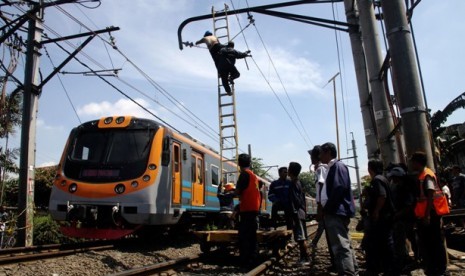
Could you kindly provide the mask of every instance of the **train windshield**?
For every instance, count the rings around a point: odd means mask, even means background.
[[[152,129],[110,129],[106,130],[80,131],[72,138],[68,152],[68,157],[64,168],[66,176],[76,179],[86,180],[98,182],[113,181],[117,180],[120,181],[138,177],[143,174],[147,166],[147,162],[151,148],[152,141],[156,130]]]

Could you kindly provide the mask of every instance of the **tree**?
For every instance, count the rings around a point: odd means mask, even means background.
[[[266,167],[262,161],[262,158],[258,158],[254,157],[252,159],[251,169],[256,175],[261,177],[264,178],[269,178],[271,177],[267,170],[265,169]]]
[[[49,200],[52,186],[53,186],[53,182],[56,174],[57,166],[48,166],[50,167],[37,168],[35,172],[35,181],[34,200],[36,207],[41,208],[47,208],[49,204]]]
[[[316,195],[315,178],[315,173],[310,171],[308,172],[304,172],[300,173],[299,178],[300,181],[302,185],[302,187],[305,193],[313,197],[317,196]]]

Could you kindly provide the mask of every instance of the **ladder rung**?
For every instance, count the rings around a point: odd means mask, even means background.
[[[231,117],[235,115],[231,113],[232,114],[227,114],[221,115],[222,118],[227,117]]]
[[[221,93],[220,95],[221,97],[226,96],[231,96],[227,93]],[[221,84],[221,86],[222,86],[222,85]]]
[[[223,174],[236,173],[238,172],[236,171],[228,171],[230,172],[226,171],[224,172],[223,173]]]
[[[222,129],[226,128],[235,127],[235,124],[230,124],[232,125],[227,125],[221,126]]]
[[[223,136],[222,139],[226,139],[235,138],[235,136]]]
[[[219,27],[215,27],[215,31],[223,29],[227,29],[229,27],[225,26],[221,26]]]
[[[227,35],[223,35],[221,36],[217,36],[218,39],[227,37],[229,40],[229,36]]]
[[[234,162],[237,160],[235,159],[226,159],[222,161],[223,163],[228,162]]]
[[[224,104],[221,104],[220,107],[231,106],[234,104],[232,103],[228,103]]]
[[[214,19],[214,21],[225,20],[226,20],[226,17],[218,17]]]
[[[221,149],[224,151],[225,150],[233,150],[234,149],[235,151],[236,147],[231,147],[229,148],[225,148]]]

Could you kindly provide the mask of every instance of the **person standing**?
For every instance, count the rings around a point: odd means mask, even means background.
[[[307,249],[306,241],[308,237],[305,219],[306,217],[306,206],[305,195],[298,177],[302,168],[300,164],[296,162],[289,162],[288,173],[291,183],[289,190],[289,197],[292,214],[294,225],[293,232],[294,236],[294,240],[298,243],[300,251],[300,256],[299,265],[310,265]]]
[[[317,204],[317,215],[316,219],[318,223],[317,231],[314,238],[311,243],[312,249],[312,256],[315,256],[318,242],[324,231],[326,236],[327,247],[330,254],[332,269],[336,269],[335,268],[334,256],[332,252],[327,231],[325,233],[325,225],[323,217],[323,208],[321,204],[321,192],[323,188],[327,174],[328,170],[328,166],[320,161],[321,146],[315,145],[313,149],[309,151],[311,161],[315,171],[315,181],[316,195],[315,200]]]
[[[414,214],[415,197],[414,193],[415,181],[412,181],[411,177],[406,174],[407,168],[404,164],[396,164],[389,169],[386,175],[390,181],[390,185],[395,212],[393,223],[394,256],[394,271],[401,271],[413,262],[409,255],[409,248],[407,244],[407,239],[412,250],[417,257],[418,254],[414,230],[415,219]]]
[[[452,203],[455,208],[465,208],[465,175],[461,173],[461,169],[459,165],[454,165],[452,168],[453,181],[452,184]]]
[[[314,238],[312,241],[312,245],[313,251],[315,251],[318,243],[325,229],[324,224],[322,207],[320,197],[321,199],[321,193],[323,186],[325,182],[327,171],[327,165],[320,162],[319,156],[321,149],[320,145],[316,145],[312,150],[308,150],[310,155],[312,164],[314,166],[315,174],[315,185],[316,193],[315,200],[317,204],[317,215],[316,219],[318,223],[318,227]]]
[[[352,194],[350,176],[347,168],[344,163],[336,159],[337,155],[337,151],[336,146],[329,142],[321,145],[320,161],[328,165],[328,172],[325,183],[322,189],[321,196],[321,203],[323,207],[324,220],[329,239],[334,256],[339,275],[358,275],[358,266],[349,236],[349,230],[348,226],[350,222],[350,218],[355,215],[355,206]]]
[[[416,210],[417,219],[417,227],[420,249],[420,255],[423,259],[423,263],[426,275],[442,275],[446,273],[447,265],[447,256],[443,233],[441,216],[437,215],[433,202],[433,195],[439,189],[436,176],[434,172],[426,166],[427,162],[427,158],[425,152],[415,152],[412,156],[410,160],[412,170],[418,174],[417,181],[417,205],[426,201],[426,207],[421,215]]]
[[[277,228],[277,222],[278,214],[279,210],[284,212],[287,229],[289,230],[293,228],[292,224],[293,224],[291,216],[290,206],[289,199],[289,189],[291,182],[288,178],[288,171],[287,167],[282,167],[278,169],[279,178],[271,183],[268,194],[268,198],[272,203],[271,217],[272,223],[272,227]]]
[[[392,225],[394,214],[394,208],[392,200],[392,195],[390,190],[388,181],[383,175],[383,164],[381,160],[377,159],[371,159],[368,163],[368,171],[371,178],[370,186],[368,187],[367,210],[367,214],[368,222],[364,230],[367,271],[367,275],[377,275],[382,272],[385,275],[391,275],[393,271],[393,266],[394,252],[392,230]]]
[[[233,183],[227,183],[224,187],[224,191],[222,183],[218,186],[217,195],[220,205],[220,216],[219,220],[218,229],[234,229],[234,223],[232,217],[233,212],[234,208],[234,198],[236,194],[235,191],[235,187]]]
[[[240,154],[238,157],[238,164],[240,168],[240,174],[236,186],[236,192],[239,196],[240,203],[239,204],[239,226],[238,230],[239,242],[239,247],[241,262],[247,268],[253,265],[256,259],[257,243],[256,233],[258,228],[257,217],[260,205],[260,200],[259,181],[256,175],[250,170],[251,160],[250,156],[247,154]]]

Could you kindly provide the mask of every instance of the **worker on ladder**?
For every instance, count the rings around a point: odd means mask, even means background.
[[[234,79],[239,78],[240,74],[235,66],[235,62],[237,58],[242,59],[240,58],[250,57],[250,49],[245,52],[240,52],[234,49],[234,41],[229,41],[226,47],[221,47],[219,51],[218,58],[217,66],[218,72],[222,81],[223,86],[225,90],[228,95],[232,95],[232,91],[229,82],[234,85]]]
[[[215,64],[215,66],[217,66],[218,56],[219,50],[225,45],[220,44],[218,38],[211,33],[210,31],[206,31],[203,38],[199,40],[194,44],[197,45],[204,43],[206,44],[213,59]]]

